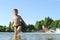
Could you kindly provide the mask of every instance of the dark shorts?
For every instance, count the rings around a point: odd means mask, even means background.
[[[16,28],[21,28],[21,26],[13,26]]]
[[[17,28],[20,26],[13,26]]]

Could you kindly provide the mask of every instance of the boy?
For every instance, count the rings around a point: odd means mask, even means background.
[[[13,12],[14,13],[12,21],[11,26],[14,26],[14,30],[15,34],[18,34],[21,30],[21,22],[24,22],[21,17],[21,16],[18,15],[18,10],[16,9],[14,9]]]

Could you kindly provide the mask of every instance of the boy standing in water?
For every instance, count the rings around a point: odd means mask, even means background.
[[[23,21],[21,17],[21,16],[18,15],[18,11],[19,10],[15,9],[13,11],[14,16],[13,14],[13,18],[12,21],[11,26],[14,26],[14,30],[15,34],[18,34],[21,30],[21,22]]]

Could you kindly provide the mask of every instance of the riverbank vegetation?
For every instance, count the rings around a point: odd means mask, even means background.
[[[49,17],[45,17],[45,19],[41,20],[36,22],[35,25],[31,24],[30,24],[26,26],[23,24],[22,25],[22,29],[20,29],[24,32],[34,32],[39,30],[43,28],[41,28],[43,24],[44,25],[49,29],[57,30],[56,29],[56,28],[60,28],[60,20],[53,20],[53,19]],[[10,21],[9,26],[6,26],[0,25],[0,32],[13,32],[14,30],[14,28],[11,29],[10,27],[11,23]]]

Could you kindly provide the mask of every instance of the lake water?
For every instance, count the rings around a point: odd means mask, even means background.
[[[12,38],[14,33],[12,31],[11,33],[9,32],[0,32],[0,40],[10,40],[11,36]]]
[[[21,40],[48,40],[48,38],[52,38],[54,40],[60,40],[60,34],[56,33],[42,33],[35,32],[31,33],[20,33],[21,37]],[[0,32],[0,40],[13,40],[14,34],[13,32]]]

